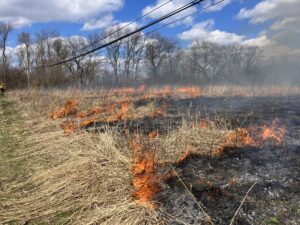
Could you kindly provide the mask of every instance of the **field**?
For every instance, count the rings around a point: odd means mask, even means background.
[[[175,224],[300,224],[299,170],[300,140],[300,89],[296,87],[249,87],[229,86],[193,87],[149,87],[141,86],[136,88],[124,88],[105,90],[30,90],[10,91],[0,99],[0,224]]]

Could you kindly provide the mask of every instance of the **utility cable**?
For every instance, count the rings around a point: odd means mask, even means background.
[[[205,0],[195,0],[191,2],[166,15],[159,18],[139,28],[112,41],[108,43],[102,45],[89,51],[85,52],[81,54],[65,60],[49,65],[48,67],[52,67],[66,63],[74,60],[81,57],[92,53],[108,46],[124,39],[148,28],[168,18],[196,5],[204,1]]]

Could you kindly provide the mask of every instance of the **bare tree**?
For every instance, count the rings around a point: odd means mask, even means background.
[[[262,52],[261,51],[258,47],[252,46],[245,46],[243,50],[243,59],[244,63],[243,64],[243,69],[245,74],[250,81],[255,82],[256,80],[255,74],[260,58]]]
[[[124,64],[123,71],[123,75],[125,83],[130,81],[130,78],[134,77],[136,80],[139,67],[139,64],[142,58],[142,54],[144,47],[144,39],[142,38],[140,33],[135,34],[129,37],[124,41],[123,54]],[[130,30],[128,30],[124,32],[130,32]]]
[[[208,82],[209,80],[209,71],[212,58],[212,52],[211,44],[208,42],[202,42],[198,41],[191,47],[191,51],[194,59],[193,59],[196,64],[196,70],[197,74],[204,82]]]
[[[27,78],[27,87],[30,88],[30,82],[31,64],[31,49],[32,39],[30,33],[24,32],[23,32],[18,35],[18,43],[22,45],[20,49],[21,53],[21,54],[23,57],[22,63],[25,69]]]
[[[121,50],[123,42],[122,40],[121,40],[106,47],[107,53],[107,57],[109,62],[112,67],[115,78],[115,81],[117,85],[120,81],[120,77],[119,75],[121,60]],[[121,29],[120,31],[117,31],[121,28],[118,26],[112,26],[112,27],[104,31],[103,36],[108,36],[108,34],[113,34],[106,38],[105,42],[109,42],[113,40],[115,40],[121,37],[122,35]]]
[[[8,23],[0,23],[0,49],[2,52],[1,61],[2,59],[2,71],[3,75],[2,78],[4,84],[6,80],[7,65],[7,61],[6,48],[8,36],[11,31],[12,31],[12,27],[10,23],[6,22]]]
[[[158,80],[160,68],[167,55],[176,50],[176,43],[173,41],[160,35],[159,33],[154,33],[156,34],[151,35],[147,41],[146,46],[146,48],[145,57],[148,68],[148,74],[154,81]]]
[[[95,78],[97,74],[100,70],[102,66],[104,61],[103,57],[99,56],[95,53],[91,54],[89,54],[75,59],[70,62],[67,63],[67,68],[68,66],[69,71],[73,77],[77,77],[78,82],[80,88],[85,87],[89,85],[91,85],[91,83],[95,81]],[[96,35],[92,35],[87,38],[88,39],[80,38],[70,38],[68,41],[68,49],[72,57],[75,57],[81,49],[82,49],[86,46],[93,45],[97,39],[99,39]]]

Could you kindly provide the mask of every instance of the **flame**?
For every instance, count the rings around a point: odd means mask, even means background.
[[[164,114],[163,110],[161,109],[156,109],[155,111],[150,114],[150,117],[154,118],[158,118],[163,116]]]
[[[157,108],[155,108],[155,109],[149,116],[153,118],[158,118],[164,116],[166,113],[166,111],[168,107],[168,105],[164,103],[163,105]]]
[[[66,101],[64,105],[59,111],[53,112],[50,115],[50,116],[52,119],[56,119],[66,117],[71,115],[75,115],[77,111],[78,103],[79,102],[75,99],[71,99],[71,100]]]
[[[135,89],[131,87],[126,87],[122,88],[117,88],[112,90],[112,94],[115,95],[130,95],[134,93],[135,93]]]
[[[117,106],[117,104],[113,104],[106,106],[106,112],[110,114],[114,114],[116,110]]]
[[[96,119],[94,118],[90,118],[92,119],[86,119],[84,120],[80,123],[80,127],[85,127],[89,126],[95,122],[96,122]]]
[[[286,132],[286,131],[285,127],[280,126],[279,120],[275,119],[269,126],[265,125],[261,126],[253,126],[246,128],[237,128],[236,132],[231,131],[225,136],[224,143],[222,147],[223,148],[217,148],[214,152],[218,154],[223,152],[223,150],[227,147],[232,147],[242,145],[255,146],[259,146],[263,145],[266,141],[273,140],[277,144],[281,144],[284,139]]]
[[[189,147],[188,149],[186,149],[183,155],[178,159],[177,163],[180,163],[187,159],[189,156],[191,151]]]
[[[190,87],[180,87],[175,90],[180,94],[183,94],[188,96],[191,97],[197,97],[202,95],[203,93],[203,92],[199,87],[194,86]]]
[[[158,131],[153,131],[149,133],[148,136],[150,139],[156,139],[159,135]]]
[[[251,135],[250,132],[253,129],[251,128],[247,128],[249,129],[243,128],[238,128],[237,131],[237,140],[238,142],[243,144],[244,145],[254,145],[255,143],[255,141]]]
[[[231,147],[239,145],[255,145],[256,143],[256,142],[252,136],[251,134],[252,128],[252,127],[248,128],[237,128],[237,129],[234,133],[233,131],[228,133],[225,137],[225,140],[223,146],[226,147]]]
[[[153,200],[156,195],[161,189],[159,184],[160,180],[158,175],[156,174],[155,167],[155,154],[146,150],[144,145],[140,141],[139,139],[135,138],[130,141],[129,145],[133,152],[133,164],[132,168],[133,178],[133,185],[135,190],[133,194],[134,198],[141,204],[153,209],[157,207]]]
[[[199,128],[204,129],[208,128],[208,122],[205,120],[200,120],[199,124]]]
[[[278,144],[282,143],[282,142],[284,138],[286,133],[286,129],[284,127],[280,127],[279,124],[279,120],[277,119],[275,119],[270,126],[266,126],[266,125],[262,127],[262,131],[261,136],[262,140],[273,140]]]
[[[100,107],[94,107],[94,108],[87,110],[89,111],[78,112],[76,115],[77,118],[81,118],[81,119],[94,115],[100,114],[102,112]]]
[[[132,103],[128,101],[123,101],[125,102],[121,102],[121,108],[117,114],[116,118],[118,119],[116,120],[123,120],[127,119],[128,115],[127,115],[130,108],[132,104]]]
[[[173,92],[172,88],[170,87],[172,86],[166,85],[160,88],[155,88],[151,89],[150,94],[147,95],[147,98],[160,97],[167,97],[172,96]]]
[[[64,121],[60,126],[60,128],[64,130],[64,133],[69,134],[76,132],[78,128],[78,125],[75,123],[71,121]]]

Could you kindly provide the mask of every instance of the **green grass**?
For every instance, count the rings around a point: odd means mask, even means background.
[[[0,97],[0,163],[1,161],[0,170],[0,178],[1,176],[0,182],[4,180],[8,182],[20,179],[24,175],[25,171],[20,161],[13,161],[12,159],[15,157],[17,150],[21,148],[23,140],[21,138],[21,132],[22,122],[21,118],[18,114],[15,106],[11,103],[7,101],[4,97]]]
[[[5,188],[12,182],[21,182],[29,173],[23,160],[14,160],[17,156],[23,149],[31,143],[26,143],[26,133],[24,133],[24,121],[18,112],[17,107],[15,104],[7,100],[4,96],[0,96],[0,201],[8,200],[12,196],[10,196],[5,192]],[[64,224],[67,219],[74,213],[72,212],[64,212],[51,219],[51,224],[59,225]],[[49,224],[48,219],[44,221],[40,219],[28,221],[28,225],[40,225]],[[19,221],[12,221],[8,224],[18,224]]]

